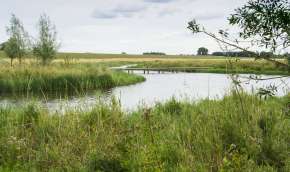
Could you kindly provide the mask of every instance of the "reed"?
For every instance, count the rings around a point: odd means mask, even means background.
[[[271,98],[267,100],[261,100],[255,96],[241,95],[244,102],[245,112],[241,108],[235,93],[220,100],[204,100],[197,102],[171,100],[165,103],[160,103],[152,108],[141,107],[136,112],[123,112],[115,99],[109,104],[97,103],[93,110],[88,112],[78,111],[67,112],[63,115],[50,115],[36,104],[31,104],[24,107],[13,108],[5,107],[0,108],[0,171],[142,171],[271,171],[290,171],[289,149],[290,131],[289,104],[290,97],[278,98]]]
[[[289,71],[278,67],[274,64],[265,60],[258,60],[250,59],[244,58],[246,59],[237,59],[233,58],[230,60],[225,58],[223,59],[195,59],[179,61],[167,61],[157,60],[153,62],[148,61],[146,62],[139,62],[137,67],[142,67],[155,68],[178,67],[209,67],[209,69],[204,69],[196,70],[196,72],[222,73],[242,73],[265,74],[276,74],[289,75]],[[279,60],[283,62],[287,63],[286,60]]]
[[[0,74],[0,94],[10,94],[14,95],[21,94],[48,94],[46,93],[63,94],[85,92],[89,90],[102,89],[107,89],[118,86],[123,85],[127,85],[136,83],[144,81],[144,78],[140,76],[114,72],[102,67],[97,67],[93,65],[79,65],[65,66],[59,65],[57,66],[39,67],[31,65],[27,65],[23,66],[18,66],[13,68],[7,67],[2,67]]]

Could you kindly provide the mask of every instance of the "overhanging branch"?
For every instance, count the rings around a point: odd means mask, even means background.
[[[286,64],[273,59],[264,57],[259,55],[259,54],[248,50],[235,44],[231,43],[219,38],[213,34],[208,32],[207,31],[203,29],[203,30],[199,31],[213,38],[218,41],[228,45],[232,47],[236,48],[245,52],[253,54],[254,57],[257,58],[263,59],[275,64],[276,65],[285,69],[289,69],[289,65]]]

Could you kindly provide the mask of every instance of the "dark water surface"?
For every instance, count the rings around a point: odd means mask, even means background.
[[[198,100],[207,98],[214,99],[218,99],[229,93],[229,91],[233,86],[232,81],[229,75],[223,74],[193,73],[169,73],[161,74],[153,73],[145,75],[141,74],[146,78],[145,82],[139,84],[128,86],[120,87],[109,90],[97,95],[96,92],[91,92],[81,96],[71,96],[64,99],[58,98],[47,99],[45,98],[39,98],[35,100],[46,108],[51,112],[63,112],[68,109],[71,110],[88,110],[101,100],[101,102],[108,102],[112,96],[121,102],[122,108],[125,110],[134,110],[140,105],[152,106],[157,102],[163,102],[173,97],[173,96],[178,99],[183,99]],[[285,95],[289,90],[290,78],[268,80],[259,82],[253,81],[247,82],[247,79],[242,79],[250,75],[240,75],[243,82],[242,85],[245,90],[250,93],[255,93],[258,88],[273,85],[279,86],[276,95],[281,96]],[[22,105],[32,100],[32,98],[0,97],[0,106],[17,106]],[[271,78],[277,76],[261,76],[264,78]]]

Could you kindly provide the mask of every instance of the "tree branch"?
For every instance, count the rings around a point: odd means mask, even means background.
[[[213,38],[218,41],[228,45],[230,46],[246,52],[253,54],[255,58],[258,58],[266,60],[273,63],[278,66],[282,67],[286,69],[289,69],[289,65],[286,64],[275,60],[270,58],[263,57],[256,53],[248,50],[235,44],[231,43],[219,38],[213,34],[208,32],[207,31],[203,29],[203,30],[199,31]]]

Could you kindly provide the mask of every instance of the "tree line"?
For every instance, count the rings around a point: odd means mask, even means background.
[[[227,51],[229,52],[214,52],[210,55],[217,56],[221,56],[238,57],[255,57],[255,53],[254,52],[240,51],[235,51],[237,52],[231,51]],[[274,54],[273,52],[269,52],[263,51],[262,52],[258,52],[259,55],[266,58],[280,58],[287,57],[288,55],[288,53],[287,53],[280,55]]]
[[[29,36],[28,32],[25,30],[23,25],[19,18],[12,14],[9,25],[6,29],[8,36],[9,34],[9,39],[5,42],[0,45],[0,50],[4,51],[6,55],[10,58],[10,63],[12,67],[14,59],[18,59],[21,65],[24,57],[28,54],[33,54],[40,61],[42,65],[46,65],[50,63],[55,56],[60,45],[56,38],[57,34],[55,26],[51,21],[49,17],[45,14],[41,15],[39,19],[37,24],[38,30],[38,34],[37,38],[33,38]]]
[[[207,55],[218,56],[235,57],[255,57],[256,52],[246,51],[224,51],[214,52],[210,54],[208,49],[204,47],[198,48],[197,55]],[[288,53],[287,53],[280,55],[274,54],[273,52],[269,52],[263,51],[262,52],[258,52],[259,55],[266,58],[280,58],[289,57],[290,54]]]
[[[158,55],[163,56],[161,55],[166,55],[166,53],[160,52],[144,52],[143,55]]]

